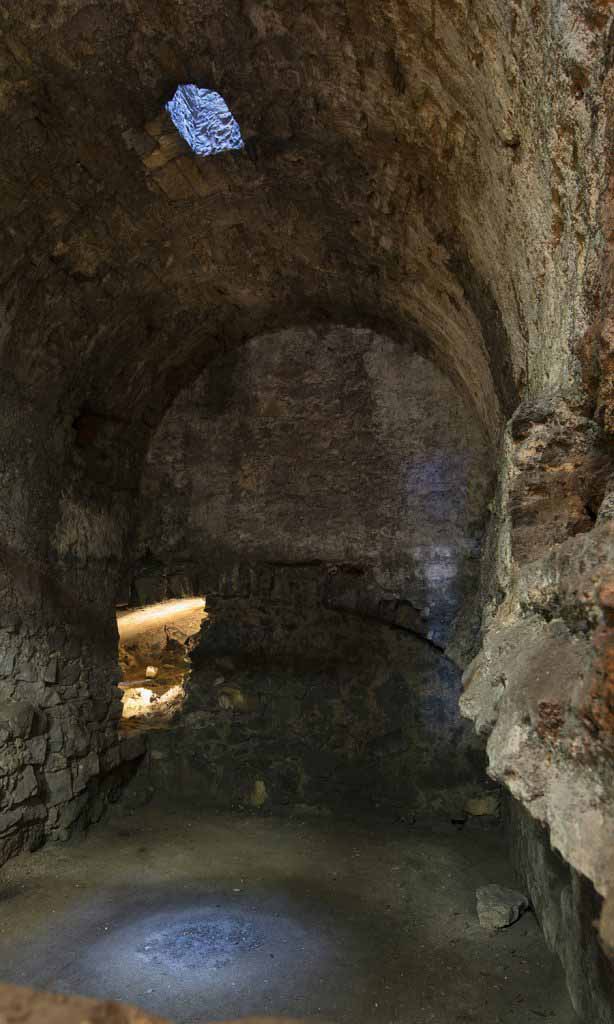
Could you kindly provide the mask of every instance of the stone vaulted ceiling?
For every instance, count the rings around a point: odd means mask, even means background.
[[[368,3],[357,0],[314,0],[298,6],[291,0],[111,0],[94,4],[81,0],[6,3],[0,15],[4,140],[1,169],[3,250],[1,356],[4,375],[39,404],[76,413],[82,405],[135,422],[167,401],[211,352],[275,327],[330,320],[377,327],[427,352],[466,389],[491,435],[531,376],[537,383],[554,379],[567,364],[561,339],[585,330],[581,297],[597,265],[595,164],[603,155],[603,137],[595,128],[599,94],[590,59],[604,42],[605,6],[461,0]],[[239,123],[247,146],[241,152],[197,159],[176,134],[163,105],[183,81],[220,91]],[[574,16],[572,53],[557,49]],[[555,81],[559,93],[546,105],[539,101]]]

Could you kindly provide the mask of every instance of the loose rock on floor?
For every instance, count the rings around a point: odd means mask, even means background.
[[[501,929],[509,926],[516,922],[529,906],[529,901],[523,894],[492,883],[477,890],[477,912],[481,926],[486,929]]]

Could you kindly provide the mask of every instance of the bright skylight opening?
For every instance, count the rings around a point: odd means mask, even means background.
[[[203,89],[191,84],[185,84],[178,87],[172,100],[167,103],[166,107],[176,128],[197,155],[208,156],[228,150],[242,149],[244,145],[239,126],[221,95],[213,90]]]

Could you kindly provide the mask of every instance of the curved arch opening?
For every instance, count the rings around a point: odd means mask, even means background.
[[[150,445],[141,485],[140,523],[133,544],[136,565],[157,565],[157,579],[199,580],[207,595],[208,621],[195,648],[185,704],[174,720],[176,754],[171,765],[161,757],[163,775],[151,784],[160,792],[191,776],[190,785],[219,807],[253,807],[275,812],[301,805],[317,811],[377,807],[383,812],[411,817],[431,807],[460,821],[466,803],[488,792],[479,745],[457,711],[461,674],[453,653],[471,646],[477,626],[480,552],[493,485],[493,452],[468,400],[434,364],[416,351],[369,330],[339,326],[292,329],[250,339],[234,354],[213,360],[168,410]],[[146,574],[132,583],[138,593],[149,586]]]

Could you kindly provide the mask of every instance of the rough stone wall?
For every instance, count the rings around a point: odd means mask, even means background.
[[[128,771],[128,763],[143,753],[142,740],[119,741],[116,724],[121,711],[117,682],[116,631],[112,608],[122,549],[122,520],[120,503],[116,522],[109,507],[120,490],[124,464],[118,460],[100,485],[100,464],[105,451],[90,433],[83,436],[82,425],[64,421],[49,438],[40,433],[41,447],[34,446],[31,431],[42,430],[37,409],[31,408],[27,419],[16,404],[5,403],[1,412],[7,429],[0,454],[5,501],[0,509],[0,529],[3,540],[0,577],[0,863],[25,847],[37,847],[46,837],[65,838],[76,824],[96,820]]]
[[[150,735],[150,786],[159,794],[180,794],[192,804],[288,812],[297,807],[342,813],[357,811],[399,816],[464,818],[466,801],[484,792],[483,744],[458,717],[461,671],[439,650],[414,632],[399,604],[373,605],[360,573],[333,569],[324,564],[286,565],[239,565],[220,580],[215,593],[208,596],[209,619],[199,646],[192,654],[192,671],[184,707],[168,730]]]
[[[238,357],[217,360],[175,403],[156,434],[148,454],[142,484],[142,515],[134,547],[143,564],[155,574],[165,565],[167,575],[197,572],[199,589],[208,596],[221,571],[242,560],[287,563],[318,561],[334,566],[352,565],[364,577],[362,590],[371,589],[370,604],[405,601],[420,633],[442,648],[450,642],[459,612],[469,605],[479,575],[480,547],[494,477],[486,438],[473,413],[446,377],[415,351],[369,332],[341,327],[280,332],[250,341]],[[138,599],[152,593],[147,576],[136,580]]]
[[[488,741],[489,774],[504,784],[538,821],[548,825],[551,843],[574,869],[591,880],[601,897],[611,898],[614,879],[614,734],[612,712],[614,630],[612,600],[614,573],[614,520],[612,516],[613,441],[596,421],[584,416],[553,395],[522,403],[507,429],[499,508],[493,525],[497,540],[493,562],[497,596],[485,610],[483,648],[466,672],[461,707]],[[614,949],[610,904],[606,901],[601,919],[601,937],[606,949]]]
[[[510,800],[506,814],[507,836],[512,859],[529,894],[548,946],[558,954],[563,964],[572,1001],[581,1021],[593,1024],[612,1024],[614,1004],[614,966],[601,946],[594,927],[602,909],[602,901],[589,881],[571,868],[552,848],[548,834],[515,800]]]
[[[217,360],[172,406],[152,440],[142,481],[142,516],[135,545],[137,561],[136,595],[165,597],[177,586],[206,594],[209,622],[195,653],[187,703],[169,735],[153,737],[160,788],[183,792],[217,804],[280,807],[296,804],[369,807],[462,815],[464,802],[482,783],[481,747],[457,716],[460,670],[443,652],[447,644],[471,644],[472,600],[479,573],[480,547],[492,477],[488,445],[467,404],[440,371],[413,350],[364,330],[336,328],[287,331],[252,340],[238,358]]]

